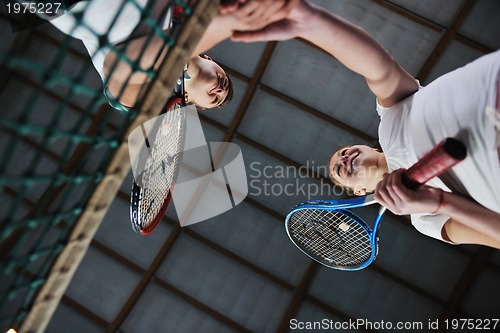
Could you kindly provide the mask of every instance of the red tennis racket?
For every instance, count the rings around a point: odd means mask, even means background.
[[[136,170],[138,170],[133,182],[131,191],[130,214],[132,227],[134,231],[143,235],[148,235],[156,228],[166,211],[171,200],[176,178],[179,172],[185,140],[186,114],[182,107],[186,105],[184,90],[184,80],[181,76],[173,94],[166,104],[165,111],[159,116],[133,131],[141,131],[144,139],[144,143],[140,151]]]

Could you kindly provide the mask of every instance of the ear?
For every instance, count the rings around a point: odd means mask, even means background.
[[[363,188],[355,190],[352,192],[357,196],[362,196],[366,195],[366,188],[363,187]]]
[[[188,93],[187,91],[184,91],[184,98],[186,103],[190,103]]]

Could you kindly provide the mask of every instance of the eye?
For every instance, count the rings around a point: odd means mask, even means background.
[[[229,84],[229,80],[227,76],[228,75],[224,76],[224,81],[223,86],[224,90],[227,90]]]
[[[339,177],[341,177],[340,170],[341,172],[341,167],[338,163],[334,170],[335,172],[338,176]],[[344,149],[342,149],[339,154],[341,156],[345,156],[346,152],[347,154],[348,149],[346,148]]]

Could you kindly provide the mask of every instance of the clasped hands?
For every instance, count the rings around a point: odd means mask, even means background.
[[[219,11],[218,19],[223,20],[226,27],[234,32],[243,31],[257,31],[273,23],[287,18],[292,11],[301,0],[228,0],[222,2]]]

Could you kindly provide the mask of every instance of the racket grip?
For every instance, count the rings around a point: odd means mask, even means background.
[[[402,179],[405,186],[410,189],[416,189],[431,179],[440,175],[464,159],[465,159],[467,153],[465,145],[457,139],[451,138],[447,138],[442,141],[405,172]]]

